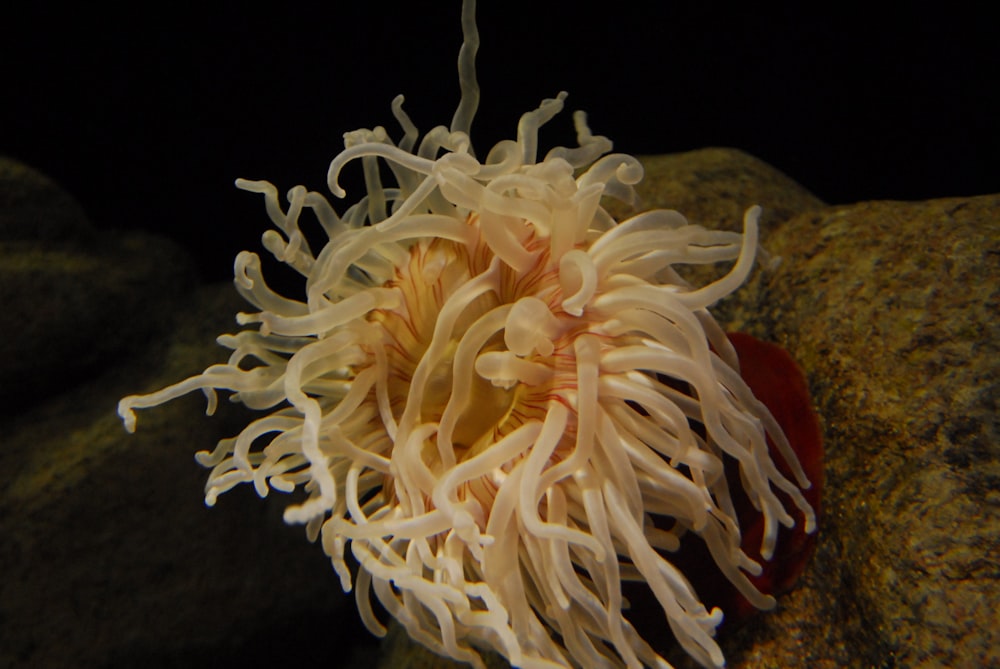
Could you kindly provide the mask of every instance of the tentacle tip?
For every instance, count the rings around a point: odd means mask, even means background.
[[[131,434],[135,433],[137,420],[135,412],[131,408],[128,398],[125,398],[120,401],[118,405],[117,412],[120,418],[122,419],[126,432]]]

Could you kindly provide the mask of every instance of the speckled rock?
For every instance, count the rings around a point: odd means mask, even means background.
[[[1000,195],[915,202],[869,202],[833,208],[797,217],[771,232],[765,243],[785,260],[776,271],[758,276],[729,314],[734,325],[783,344],[808,372],[814,399],[826,426],[826,482],[820,546],[815,568],[805,582],[813,613],[830,622],[830,650],[811,646],[806,665],[775,661],[746,666],[822,666],[825,651],[835,666],[966,667],[1000,666],[1000,437],[997,401],[1000,391]],[[762,617],[761,643],[752,657],[779,657],[790,627],[806,637],[816,634],[779,615]]]
[[[40,173],[15,161],[0,157],[0,304],[0,332],[0,411],[17,411],[56,391],[72,386],[122,354],[140,347],[163,327],[169,304],[194,284],[194,272],[186,254],[166,239],[140,234],[101,233],[93,228],[73,198]],[[146,317],[137,320],[133,315],[138,309],[146,310]]]
[[[745,210],[756,203],[763,208],[762,225],[766,227],[777,225],[800,213],[822,208],[824,203],[795,181],[772,166],[740,150],[731,148],[706,148],[682,153],[639,157],[645,169],[645,177],[638,190],[641,199],[634,210],[671,209],[679,211],[691,222],[713,229],[740,230]],[[631,214],[633,210],[619,203],[609,201],[610,209],[619,220]]]

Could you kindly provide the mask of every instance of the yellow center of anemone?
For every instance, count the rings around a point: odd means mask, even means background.
[[[517,271],[497,262],[489,289],[466,302],[447,337],[445,345],[433,356],[425,382],[415,391],[413,385],[418,366],[428,354],[444,305],[475,278],[490,275],[494,254],[479,236],[471,246],[440,238],[420,239],[411,246],[406,262],[396,266],[393,277],[382,287],[396,291],[400,298],[395,307],[373,310],[367,320],[380,326],[384,334],[383,345],[388,369],[387,390],[393,414],[398,420],[411,401],[419,406],[418,423],[441,423],[456,386],[456,376],[466,377],[461,387],[463,408],[452,418],[451,442],[456,463],[471,458],[528,421],[544,418],[558,368],[573,363],[561,352],[568,342],[565,333],[579,328],[557,306],[561,297],[557,282],[546,279],[555,272],[548,267],[548,244],[527,242],[525,248],[535,260],[526,271]],[[492,332],[477,349],[471,369],[467,360],[455,360],[463,339],[476,322],[505,305],[527,311],[537,303],[543,317],[560,322],[542,336],[541,352],[534,350],[518,356],[510,352],[503,330]],[[437,446],[428,439],[423,451],[425,465],[438,472],[442,467]],[[474,213],[466,223],[478,231],[479,219]],[[563,320],[552,315],[552,311],[560,312]]]
[[[406,403],[416,367],[427,351],[443,304],[463,285],[483,270],[466,248],[448,240],[435,239],[416,243],[411,249],[408,264],[397,268],[396,276],[385,285],[397,290],[402,298],[399,308],[374,311],[370,319],[381,324],[387,336],[386,349],[389,367],[388,391],[393,412],[401,414]],[[488,439],[509,412],[513,401],[513,393],[474,375],[471,386],[472,397],[468,407],[460,415],[453,438],[458,457],[483,438]],[[439,422],[452,392],[454,373],[454,357],[461,337],[472,322],[497,305],[496,295],[487,294],[480,297],[466,308],[455,328],[442,356],[435,362],[420,400],[420,422]]]

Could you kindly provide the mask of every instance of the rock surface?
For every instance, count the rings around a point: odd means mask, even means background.
[[[779,600],[779,608],[721,636],[729,667],[976,667],[1000,664],[1000,539],[1000,452],[996,408],[1000,333],[1000,195],[910,203],[878,202],[828,207],[778,171],[736,150],[711,149],[648,159],[643,206],[675,207],[697,223],[737,225],[748,204],[763,204],[762,243],[782,264],[756,273],[746,287],[715,310],[723,323],[784,345],[805,369],[825,429],[827,461],[819,548],[799,587]],[[165,247],[157,239],[132,242],[90,229],[69,203],[49,228],[8,223],[10,209],[43,219],[44,202],[0,196],[1,290],[8,294],[19,279],[8,260],[27,248],[44,269],[57,252],[84,267],[99,266],[111,256],[124,267],[106,289],[119,296],[127,343],[88,362],[70,384],[57,373],[79,363],[80,341],[70,339],[82,309],[25,310],[25,334],[0,356],[2,386],[21,388],[25,357],[39,370],[38,388],[19,392],[21,410],[2,418],[0,510],[0,667],[244,667],[342,663],[360,667],[451,667],[393,630],[378,657],[321,551],[280,521],[286,498],[257,499],[251,490],[233,490],[209,511],[201,504],[204,474],[191,455],[236,432],[245,417],[237,407],[222,407],[217,418],[204,418],[201,398],[191,397],[140,414],[138,434],[127,436],[113,411],[118,397],[172,383],[224,357],[213,337],[235,328],[232,315],[242,307],[230,286],[206,286],[181,297],[169,288],[190,279],[141,266]],[[68,344],[50,348],[35,341],[40,332],[68,331]],[[35,196],[46,202],[73,202],[48,182]],[[85,294],[88,280],[60,278],[72,304],[74,284]],[[683,668],[691,665],[681,652],[670,660]],[[55,289],[36,291],[35,303]]]
[[[815,210],[824,206],[823,202],[785,174],[764,162],[739,150],[727,148],[708,148],[682,153],[639,157],[645,169],[645,176],[638,189],[640,199],[636,211],[661,208],[678,210],[691,222],[713,229],[740,230],[745,211],[755,203],[763,208],[762,225],[773,226],[803,212]],[[613,206],[619,219],[632,213],[625,206]]]
[[[915,202],[869,202],[829,208],[795,217],[769,234],[765,243],[786,260],[775,272],[758,277],[728,314],[735,327],[771,338],[786,347],[808,372],[813,396],[826,427],[826,481],[820,550],[804,588],[793,596],[812,600],[807,609],[825,628],[823,632],[838,651],[826,659],[822,645],[811,648],[812,666],[858,666],[943,667],[1000,666],[1000,435],[997,403],[1000,391],[1000,195]],[[797,666],[779,660],[782,641],[790,632],[815,641],[818,629],[797,624],[794,615],[763,616],[765,641],[754,652],[772,661],[748,666]]]
[[[0,341],[0,412],[11,412],[92,375],[128,351],[136,351],[164,330],[168,312],[164,307],[196,283],[192,265],[183,251],[169,241],[143,234],[99,235],[74,199],[37,171],[12,160],[0,156],[0,305],[0,329],[4,334]]]

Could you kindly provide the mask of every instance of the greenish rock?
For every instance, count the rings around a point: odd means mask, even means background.
[[[204,398],[188,397],[141,416],[138,434],[127,435],[115,410],[121,396],[164,387],[227,357],[214,340],[219,333],[237,329],[234,314],[244,306],[231,285],[197,287],[192,262],[175,244],[156,236],[95,230],[69,196],[38,172],[12,161],[0,160],[0,323],[5,335],[0,348],[0,390],[4,395],[0,423],[0,537],[0,667],[81,668],[283,666],[286,656],[325,663],[330,651],[315,639],[364,652],[367,635],[361,635],[351,599],[342,593],[321,551],[304,540],[302,528],[285,526],[280,515],[289,498],[258,499],[251,489],[234,491],[210,510],[203,503],[205,471],[194,463],[193,453],[237,432],[248,416],[224,401],[215,418],[204,417]]]
[[[42,173],[16,160],[0,155],[0,242],[17,241],[41,241],[56,245],[92,242],[96,234],[83,210],[73,197]]]
[[[319,664],[333,655],[327,644],[340,644],[340,654],[362,653],[370,637],[361,630],[351,598],[343,594],[321,549],[307,542],[302,528],[284,525],[281,515],[290,497],[278,494],[261,501],[250,488],[235,489],[212,508],[205,507],[203,487],[207,472],[194,462],[193,452],[211,448],[218,439],[236,434],[249,417],[240,407],[222,401],[216,416],[206,418],[204,397],[192,395],[139,415],[137,433],[126,434],[115,411],[120,396],[164,387],[225,358],[226,352],[213,342],[219,332],[236,330],[233,315],[243,305],[230,284],[208,286],[192,291],[185,310],[142,353],[119,361],[80,385],[3,421],[4,441],[0,461],[6,484],[0,489],[0,561],[5,576],[0,582],[0,667],[133,668],[287,666],[286,658]]]
[[[0,156],[0,304],[0,329],[5,333],[0,342],[0,406],[3,412],[18,411],[80,382],[121,357],[141,348],[166,328],[173,303],[196,283],[190,259],[170,240],[137,233],[100,233],[92,227],[74,199],[37,171]],[[142,318],[134,318],[139,311],[145,312]]]

